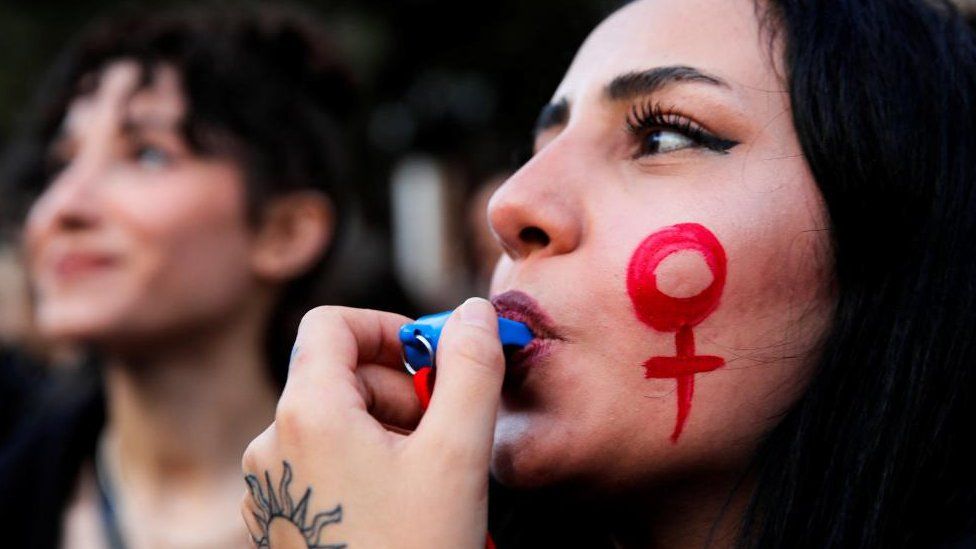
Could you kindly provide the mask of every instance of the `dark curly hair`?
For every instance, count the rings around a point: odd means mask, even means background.
[[[358,110],[351,76],[315,18],[297,8],[266,4],[228,5],[210,4],[200,7],[182,7],[163,12],[141,10],[118,13],[91,26],[70,45],[47,76],[18,140],[8,149],[2,165],[7,229],[19,226],[29,205],[47,187],[53,176],[47,152],[73,98],[88,93],[107,64],[124,58],[134,60],[142,66],[142,85],[151,84],[155,66],[174,66],[180,75],[188,108],[180,127],[184,139],[195,154],[228,157],[238,162],[244,172],[249,221],[258,224],[265,204],[274,197],[305,188],[322,192],[333,202],[336,218],[332,250],[344,234],[350,203],[347,150],[349,130]],[[326,273],[327,251],[312,268],[287,286],[269,322],[267,353],[277,382],[284,383],[290,345],[301,314],[316,303]]]

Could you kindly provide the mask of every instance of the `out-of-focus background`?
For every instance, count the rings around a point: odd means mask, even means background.
[[[417,311],[442,309],[469,295],[484,295],[497,252],[482,214],[490,192],[525,156],[530,146],[531,127],[541,106],[546,103],[587,32],[617,3],[609,0],[507,0],[479,3],[436,0],[404,0],[390,3],[374,0],[311,0],[293,3],[319,14],[357,76],[367,110],[362,125],[364,150],[357,152],[357,173],[367,191],[357,237],[341,257],[350,264],[344,290],[351,293],[376,291],[376,284],[393,276]],[[107,0],[58,0],[39,3],[12,1],[0,3],[0,148],[11,140],[33,93],[56,55],[85,24],[122,8],[179,6],[187,2],[115,2]],[[24,288],[13,253],[0,253],[0,329],[5,334],[19,334]]]
[[[501,252],[487,224],[486,207],[492,192],[529,156],[535,118],[548,101],[587,33],[622,0],[500,0],[478,3],[449,0],[293,0],[289,3],[319,19],[343,63],[351,68],[361,100],[349,110],[354,121],[348,172],[354,177],[359,204],[342,214],[353,220],[328,258],[332,268],[324,281],[336,303],[377,308],[413,316],[452,308],[469,295],[487,296],[492,270]],[[108,469],[112,457],[105,426],[122,417],[142,417],[136,409],[150,402],[158,426],[170,424],[187,407],[214,419],[192,423],[176,437],[147,426],[130,430],[127,441],[141,440],[148,456],[170,442],[184,450],[194,445],[182,441],[192,430],[207,441],[216,439],[199,426],[243,425],[232,398],[201,392],[197,407],[186,406],[186,392],[156,393],[144,401],[134,398],[126,410],[106,401],[104,366],[109,360],[73,342],[45,340],[33,324],[31,292],[23,264],[18,221],[4,217],[0,223],[0,483],[5,493],[18,493],[39,478],[56,479],[49,492],[31,493],[51,509],[45,519],[15,526],[30,541],[13,543],[24,547],[65,536],[78,546],[102,546],[91,541],[102,536],[123,539],[115,521],[114,502],[76,529],[60,513],[94,501],[96,488],[76,488],[94,477],[103,501],[123,501],[123,512],[143,512],[125,498],[135,484],[114,482],[122,474]],[[108,0],[58,0],[39,2],[4,0],[0,5],[0,151],[14,151],[39,110],[32,100],[62,51],[79,51],[73,40],[100,20],[126,12],[162,11],[176,7],[196,7],[188,1],[123,2]],[[289,326],[275,317],[260,341],[244,340],[238,348],[261,346],[268,371],[249,370],[224,383],[219,365],[240,363],[232,350],[204,366],[214,385],[252,404],[270,394],[263,390],[287,365],[274,362],[275,326]],[[247,440],[272,420],[257,403],[250,427],[230,429],[225,444],[202,457],[178,450],[186,462],[211,473],[192,477],[206,484],[228,473],[237,483],[239,455]],[[190,539],[200,535],[193,524],[228,520],[230,534],[237,536],[237,488],[229,499],[219,492],[194,488],[208,503],[197,508],[218,509],[232,501],[233,518],[187,514],[183,526],[165,529]],[[167,364],[175,381],[195,388],[201,366],[196,349]],[[22,197],[0,192],[0,212],[7,213]],[[243,2],[220,2],[220,10],[242,9]],[[115,386],[138,384],[125,374],[114,381]],[[3,521],[23,523],[26,519],[5,512]],[[159,487],[171,483],[170,472],[162,475]],[[147,507],[148,517],[162,514]],[[97,302],[84,310],[99,310]]]

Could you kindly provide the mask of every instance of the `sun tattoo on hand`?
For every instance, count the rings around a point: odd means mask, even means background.
[[[251,533],[252,539],[257,549],[271,548],[271,539],[274,538],[276,546],[297,547],[304,543],[308,549],[344,549],[348,546],[344,543],[320,543],[320,537],[325,526],[342,522],[342,509],[341,504],[329,511],[316,514],[310,524],[306,524],[307,511],[312,489],[308,487],[296,505],[288,491],[292,478],[291,465],[286,460],[283,464],[283,473],[276,493],[269,472],[265,470],[266,498],[264,489],[258,477],[250,474],[245,477],[251,496],[259,511],[251,511],[261,530],[260,538]]]

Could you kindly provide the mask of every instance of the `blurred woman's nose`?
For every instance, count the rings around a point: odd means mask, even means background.
[[[507,181],[493,196],[488,207],[489,222],[507,255],[514,260],[565,254],[577,248],[581,239],[583,226],[582,211],[575,185],[568,179],[570,170],[561,169],[553,164],[558,164],[558,158],[545,158],[545,150],[527,164]]]
[[[63,171],[54,178],[31,209],[29,224],[38,229],[69,231],[83,230],[97,224],[99,219],[99,187],[98,182],[102,176],[102,167],[97,160],[87,159],[77,159],[66,166]]]

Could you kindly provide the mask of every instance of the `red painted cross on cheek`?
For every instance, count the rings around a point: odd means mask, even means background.
[[[693,329],[717,308],[724,287],[726,275],[726,257],[724,249],[714,235],[701,224],[686,223],[665,228],[650,235],[635,250],[628,268],[627,283],[628,293],[640,321],[658,331],[675,333],[676,355],[652,357],[644,363],[645,378],[675,378],[677,383],[677,418],[671,441],[677,442],[690,412],[695,374],[715,370],[726,363],[722,357],[696,355]],[[709,286],[696,295],[689,297],[671,297],[658,288],[656,269],[668,257],[683,250],[700,253],[711,272],[712,280]]]

